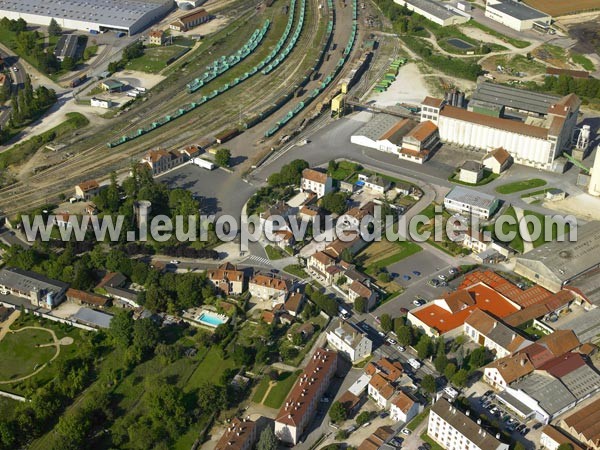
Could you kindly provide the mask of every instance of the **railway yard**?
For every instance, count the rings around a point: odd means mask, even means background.
[[[259,143],[253,151],[257,159],[278,143],[279,139],[320,108],[324,98],[339,90],[338,82],[362,53],[361,44],[365,34],[356,3],[335,1],[320,3],[314,0],[296,1],[290,35],[277,59],[278,65],[265,74],[255,67],[262,67],[283,35],[288,22],[288,15],[281,14],[284,3],[277,0],[270,8],[255,8],[254,2],[239,2],[230,11],[236,16],[227,27],[207,38],[194,54],[169,69],[166,79],[153,89],[143,102],[137,102],[119,116],[103,125],[93,125],[62,142],[64,146],[60,152],[71,156],[0,190],[0,209],[9,214],[49,202],[68,190],[82,178],[101,178],[109,172],[127,168],[149,148],[177,148],[212,138],[218,133],[235,126],[241,130],[256,122],[251,131]],[[211,61],[237,53],[254,33],[264,27],[266,31],[253,52],[191,94],[187,86],[202,74]],[[190,109],[185,114],[139,137],[137,129],[152,129],[152,123],[164,122],[166,115],[176,116],[181,108]],[[124,136],[137,137],[129,142],[108,147]],[[203,104],[190,108],[194,102]]]

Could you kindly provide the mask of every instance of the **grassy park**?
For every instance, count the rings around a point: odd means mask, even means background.
[[[43,330],[27,329],[16,333],[8,333],[0,343],[0,373],[0,381],[6,381],[25,376],[34,372],[37,368],[46,363],[53,357],[57,349],[53,346],[38,348],[39,345],[52,343],[53,339],[49,332]]]
[[[496,192],[503,194],[510,194],[526,190],[545,186],[548,183],[544,180],[535,178],[534,179],[518,181],[513,182],[501,185],[496,188]]]

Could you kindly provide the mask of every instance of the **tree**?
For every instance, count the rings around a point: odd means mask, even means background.
[[[456,365],[453,363],[448,363],[445,368],[444,370],[444,374],[445,378],[449,381],[451,381],[453,377],[456,372]]]
[[[278,441],[271,426],[267,426],[262,432],[258,441],[256,448],[258,450],[276,450],[278,446]]]
[[[380,317],[380,325],[382,330],[386,333],[392,331],[393,325],[393,321],[390,315],[388,314],[382,314]]]
[[[417,351],[419,359],[424,359],[428,358],[431,354],[432,350],[432,343],[430,337],[424,334],[423,334],[415,347]]]
[[[366,313],[367,311],[367,300],[363,297],[359,297],[355,299],[354,304],[354,309],[359,313]]]
[[[143,353],[155,348],[159,339],[159,329],[155,322],[147,317],[143,319],[140,319],[134,322],[133,327],[133,346],[139,349]]]
[[[48,27],[48,34],[51,36],[58,36],[62,34],[62,29],[58,23],[54,18],[52,18]]]
[[[432,375],[428,374],[422,378],[421,382],[421,386],[427,393],[432,394],[436,392],[436,384],[435,379]]]
[[[61,68],[66,71],[70,71],[74,69],[76,65],[76,63],[72,57],[68,56],[66,56],[61,63]]]
[[[383,271],[379,273],[377,277],[380,282],[385,283],[389,283],[392,279],[391,275],[387,271]]]
[[[133,320],[131,312],[126,310],[119,310],[113,317],[109,325],[108,333],[113,339],[116,344],[121,347],[124,348],[128,347],[131,343],[133,330]]]
[[[452,378],[452,383],[458,387],[463,387],[466,385],[467,381],[468,374],[466,370],[465,369],[461,369],[456,372]]]
[[[404,325],[397,328],[396,328],[395,332],[397,336],[397,339],[400,345],[405,346],[407,346],[411,344],[412,340],[412,331],[410,327],[405,325]]]
[[[516,442],[514,446],[513,445],[513,450],[526,450],[526,447],[520,442]]]
[[[205,381],[198,390],[198,404],[204,413],[205,412],[211,413],[219,411],[226,407],[225,389]]]
[[[339,401],[335,401],[332,405],[329,412],[329,417],[333,423],[343,422],[347,417],[347,411],[345,407]]]
[[[253,348],[241,346],[242,345],[237,345],[234,349],[233,354],[233,358],[236,364],[243,366],[251,366],[255,359],[255,351]]]
[[[337,192],[333,191],[325,195],[321,200],[321,206],[326,210],[332,213],[340,215],[346,211],[347,207],[347,203],[348,195],[343,192]]]
[[[486,360],[486,351],[485,347],[481,346],[473,351],[470,355],[469,360],[469,364],[472,369],[480,368],[485,364]]]
[[[219,165],[223,167],[228,167],[230,166],[231,158],[231,153],[229,149],[225,148],[221,148],[216,152],[215,157],[215,162]]]
[[[363,411],[358,415],[356,419],[356,423],[359,427],[363,425],[369,421],[371,417],[371,415],[369,411]]]
[[[340,258],[344,261],[348,263],[352,263],[354,258],[354,256],[352,252],[349,248],[344,248],[341,253]]]
[[[443,374],[445,369],[448,364],[448,360],[445,354],[437,354],[433,362],[436,370],[436,371]]]

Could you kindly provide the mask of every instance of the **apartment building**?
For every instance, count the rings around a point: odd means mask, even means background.
[[[317,198],[321,198],[329,192],[333,190],[333,180],[326,173],[313,169],[307,168],[302,171],[301,186],[302,191],[308,191],[316,194]]]
[[[335,320],[333,329],[327,332],[327,340],[330,345],[353,362],[361,360],[371,354],[372,348],[372,341],[361,331],[349,323],[338,318]]]

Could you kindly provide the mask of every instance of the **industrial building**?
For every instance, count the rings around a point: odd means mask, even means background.
[[[395,0],[395,3],[399,4],[416,13],[441,26],[447,26],[456,25],[468,22],[472,16],[452,5],[434,0]]]
[[[515,163],[521,164],[545,170],[559,170],[555,160],[565,151],[570,151],[581,103],[580,99],[572,93],[562,98],[553,97],[512,88],[501,87],[488,83],[481,83],[469,104],[468,109],[448,105],[441,99],[426,98],[422,104],[421,121],[432,120],[438,127],[441,141],[477,150],[491,151],[500,147],[509,152]]]
[[[444,206],[447,210],[464,214],[472,214],[487,220],[491,217],[499,205],[499,201],[494,196],[459,186],[455,186],[445,197],[444,202]]]
[[[184,32],[201,24],[209,21],[211,17],[209,13],[205,9],[200,9],[200,10],[192,12],[178,18],[169,25],[169,28],[175,31]]]
[[[76,61],[80,56],[81,51],[79,43],[79,36],[72,34],[65,34],[60,37],[57,43],[55,48],[54,53],[58,60],[62,61],[68,57]]]
[[[508,27],[518,31],[523,31],[535,28],[545,31],[549,29],[552,20],[551,16],[543,12],[530,7],[523,3],[511,0],[488,0],[486,5],[485,16]]]
[[[586,279],[585,275],[600,267],[600,227],[598,222],[591,222],[585,225],[577,227],[576,241],[572,242],[566,239],[562,242],[549,242],[517,258],[514,270],[516,273],[532,280],[541,286],[553,292],[557,292],[564,287],[577,289],[579,282]]]
[[[16,268],[0,269],[0,294],[8,295],[8,294],[27,299],[33,306],[51,309],[56,306],[63,300],[69,284],[56,280],[52,280],[34,272],[27,271]]]
[[[99,32],[114,30],[123,32],[133,35],[140,32],[166,15],[174,6],[173,0],[129,0],[125,2],[118,0],[46,0],[42,2],[38,0],[0,0],[0,15],[12,20],[23,19],[29,24],[48,26],[53,18],[64,29]]]

